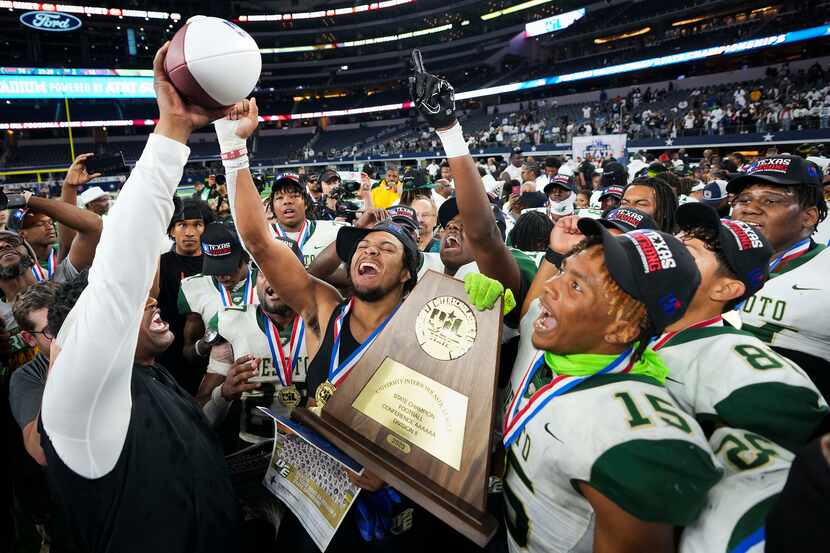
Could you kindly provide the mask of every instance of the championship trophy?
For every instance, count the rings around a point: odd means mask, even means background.
[[[306,408],[295,408],[292,417],[320,434],[399,491],[482,547],[488,542],[497,529],[497,521],[486,510],[486,503],[497,372],[501,342],[502,308],[500,300],[491,310],[479,311],[468,304],[463,282],[429,270],[405,300],[398,311],[327,400],[319,416]]]

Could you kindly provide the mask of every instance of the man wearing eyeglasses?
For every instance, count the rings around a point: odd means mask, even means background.
[[[43,391],[48,370],[51,336],[46,329],[47,323],[48,308],[54,297],[57,284],[50,281],[44,281],[31,286],[18,296],[13,308],[14,317],[21,330],[23,337],[28,343],[37,345],[38,351],[32,360],[15,370],[11,377],[9,395],[12,413],[23,433],[23,442],[26,450],[36,462],[42,465],[46,462],[40,443],[40,436],[37,429],[37,425]]]
[[[830,343],[828,309],[826,304],[827,290],[827,275],[830,268],[830,255],[824,245],[816,243],[812,238],[817,226],[827,217],[827,206],[823,194],[820,168],[798,156],[781,154],[774,157],[762,158],[752,163],[744,174],[730,181],[726,191],[734,196],[732,207],[733,218],[747,223],[765,236],[775,252],[769,266],[770,279],[761,290],[744,302],[741,309],[742,329],[753,334],[805,370],[825,397],[830,393]]]

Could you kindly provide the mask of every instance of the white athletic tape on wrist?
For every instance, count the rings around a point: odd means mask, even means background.
[[[238,150],[246,149],[246,140],[237,136],[236,131],[239,124],[238,120],[231,120],[224,118],[214,122],[215,130],[220,147],[220,152],[224,154]]]
[[[443,131],[436,131],[439,138],[445,151],[447,158],[461,157],[469,154],[469,148],[464,138],[461,125],[456,121],[455,126]]]

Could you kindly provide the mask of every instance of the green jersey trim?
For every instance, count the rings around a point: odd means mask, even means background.
[[[720,418],[728,426],[745,429],[761,435],[777,443],[791,451],[796,451],[806,444],[828,412],[828,408],[820,405],[820,399],[816,392],[808,388],[777,382],[763,382],[742,387],[734,391],[714,406]]]
[[[798,329],[779,325],[772,323],[765,323],[759,326],[756,326],[744,323],[743,326],[747,331],[758,339],[767,344],[772,344],[774,335],[784,330],[787,330],[798,333]]]
[[[673,439],[654,440],[636,439],[619,444],[604,452],[594,463],[591,470],[589,484],[628,513],[643,521],[685,526],[695,521],[705,504],[708,491],[720,480],[722,470],[715,465],[709,452],[689,441]]]
[[[662,347],[665,348],[679,345],[694,341],[699,339],[703,339],[723,335],[734,335],[751,337],[755,336],[751,333],[728,326],[716,326],[714,327],[704,327],[688,329],[681,331],[666,342]]]
[[[177,306],[179,314],[186,315],[193,312],[193,311],[188,302],[184,291],[180,288],[178,295],[177,302]]]
[[[664,388],[664,386],[657,380],[647,375],[624,373],[614,373],[610,374],[594,375],[565,393],[564,395],[618,382],[634,381],[651,384],[657,387]]]
[[[763,500],[751,508],[740,518],[733,531],[730,537],[726,551],[731,551],[747,538],[765,525],[767,515],[778,498],[780,494],[775,494]]]
[[[769,273],[771,279],[791,271],[806,263],[814,258],[826,248],[826,246],[821,244],[815,244],[814,248],[810,250],[805,254],[789,262],[784,264],[781,271]]]

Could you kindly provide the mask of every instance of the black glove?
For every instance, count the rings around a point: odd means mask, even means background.
[[[456,121],[454,90],[448,81],[424,71],[422,63],[414,61],[416,57],[420,60],[420,54],[413,51],[413,75],[409,77],[410,95],[414,105],[429,125],[437,129],[443,129],[453,126]]]

